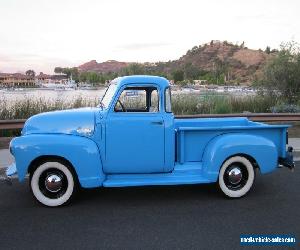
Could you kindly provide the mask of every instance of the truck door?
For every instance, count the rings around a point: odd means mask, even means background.
[[[105,173],[155,173],[164,172],[165,158],[165,153],[164,136],[165,132],[163,116],[160,111],[159,90],[155,85],[147,85],[145,86],[129,86],[123,89],[110,111],[107,117],[106,124],[106,154],[104,168]]]

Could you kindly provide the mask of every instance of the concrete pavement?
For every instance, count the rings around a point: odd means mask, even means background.
[[[298,186],[300,182],[300,171],[291,172],[284,169],[279,169],[270,175],[257,175],[255,184],[247,196],[241,199],[231,200],[224,197],[214,184],[153,187],[107,188],[88,189],[80,191],[70,205],[56,209],[45,208],[36,202],[29,191],[27,178],[23,184],[13,179],[13,185],[9,186],[0,181],[0,223],[2,230],[0,229],[1,249],[150,249],[240,249],[239,239],[241,234],[294,234],[298,243],[300,232],[300,199]],[[8,150],[0,150],[0,169],[8,165],[13,159]],[[290,139],[290,145],[300,152],[300,139]],[[278,249],[277,245],[267,249]],[[300,167],[299,161],[295,169]],[[250,246],[244,249],[254,249]]]
[[[298,153],[300,153],[300,138],[289,138],[289,145],[293,147],[295,152]],[[300,154],[298,155],[296,156],[300,156]]]
[[[253,188],[244,198],[231,200],[224,197],[214,184],[153,187],[103,188],[80,190],[75,199],[67,206],[55,209],[46,208],[36,202],[32,196],[27,178],[23,184],[13,179],[13,185],[9,186],[0,182],[0,229],[1,249],[96,249],[226,249],[234,250],[239,249],[294,249],[298,247],[276,246],[270,247],[240,246],[240,234],[286,234],[295,235],[299,250],[300,228],[300,197],[299,193],[300,171],[291,172],[286,169],[280,169],[268,175],[257,175]],[[296,168],[300,167],[299,163]]]
[[[4,149],[0,150],[0,169],[2,168],[6,168],[8,166],[14,161],[13,157],[10,153],[8,149]]]

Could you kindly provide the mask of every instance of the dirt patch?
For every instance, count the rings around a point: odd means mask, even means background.
[[[248,67],[251,66],[256,65],[254,66],[259,65],[265,62],[266,61],[266,57],[264,53],[256,50],[246,49],[242,49],[234,53],[233,58],[241,62]]]

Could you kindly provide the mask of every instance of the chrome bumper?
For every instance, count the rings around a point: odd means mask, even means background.
[[[288,152],[287,150],[286,158],[279,158],[279,165],[285,166],[286,167],[293,171],[295,167],[295,163],[293,157],[293,149],[292,147],[288,147]]]

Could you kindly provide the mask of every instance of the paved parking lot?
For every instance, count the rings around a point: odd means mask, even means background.
[[[239,236],[244,233],[263,234],[296,234],[299,248],[300,230],[300,166],[298,162],[294,174],[285,168],[268,175],[258,175],[253,189],[246,197],[236,200],[231,200],[224,198],[214,185],[192,185],[180,186],[97,189],[81,191],[74,201],[68,206],[54,209],[43,207],[33,200],[27,182],[20,184],[15,180],[12,187],[0,182],[0,239],[1,249],[106,249],[239,249]]]

